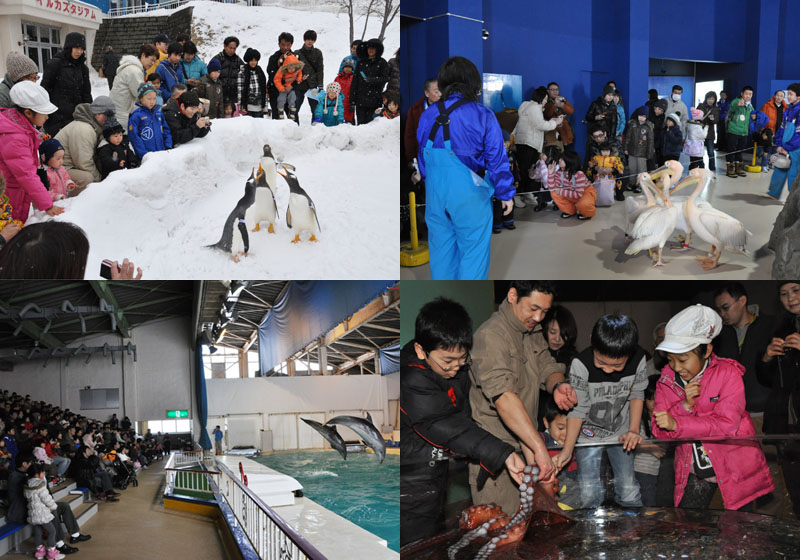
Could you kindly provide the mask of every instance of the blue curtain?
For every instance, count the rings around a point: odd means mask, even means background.
[[[212,444],[207,431],[206,426],[208,414],[207,397],[202,355],[203,353],[203,345],[198,341],[196,348],[195,364],[197,412],[198,412],[200,427],[200,435],[198,442],[202,449],[207,450],[212,449]]]
[[[380,349],[379,353],[381,372],[382,375],[393,373],[400,370],[400,350],[401,348],[399,343],[394,345]]]
[[[329,330],[394,285],[396,281],[292,281],[258,328],[259,356],[259,367],[262,372],[267,372],[312,341]]]

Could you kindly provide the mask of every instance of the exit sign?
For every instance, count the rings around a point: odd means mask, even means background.
[[[167,410],[166,418],[188,418],[188,410]]]

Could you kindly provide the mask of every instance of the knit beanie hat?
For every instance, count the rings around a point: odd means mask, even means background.
[[[647,106],[639,106],[633,113],[631,118],[634,119],[641,115],[647,117],[649,113],[649,110]]]
[[[212,59],[207,65],[207,70],[208,72],[221,71],[221,65],[220,61],[216,58],[212,58]]]
[[[107,119],[103,126],[103,135],[106,140],[109,140],[110,136],[116,133],[120,133],[124,134],[125,131],[121,124],[113,117],[108,119]]]
[[[6,66],[9,77],[14,84],[19,81],[24,77],[33,74],[38,74],[39,70],[38,66],[34,63],[32,59],[25,55],[15,51],[10,51],[6,58]]]
[[[606,85],[603,89],[603,95],[612,94],[615,92],[615,88],[609,85]]]
[[[681,126],[681,122],[680,117],[678,113],[670,113],[667,117],[667,119],[669,119],[673,121],[676,125],[680,127]]]
[[[91,104],[91,110],[93,114],[105,114],[109,116],[113,116],[116,110],[116,108],[112,100],[107,96],[97,96]]]
[[[332,92],[334,92],[337,99],[337,102],[334,106],[333,113],[336,117],[338,114],[337,108],[338,108],[338,96],[341,92],[341,85],[337,82],[332,82],[326,86],[326,95]],[[327,102],[324,102],[323,113],[327,114]]]
[[[342,65],[342,69],[349,66],[350,68],[354,68],[354,63],[352,59],[351,58],[347,58],[343,61]]]
[[[245,52],[243,59],[246,64],[252,59],[260,60],[261,55],[258,49],[248,48]]]
[[[140,84],[137,94],[137,99],[142,99],[143,96],[149,92],[153,92],[158,93],[158,92],[154,85],[150,82],[144,82],[141,86]]]
[[[41,143],[38,149],[41,156],[43,156],[44,162],[46,165],[58,150],[64,150],[64,148],[60,141],[54,138],[51,138]]]
[[[76,32],[71,32],[66,35],[64,45],[64,50],[69,54],[72,48],[81,48],[86,49],[86,41],[85,37],[82,33]]]

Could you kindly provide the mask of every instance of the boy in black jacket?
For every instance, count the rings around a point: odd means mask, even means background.
[[[138,159],[126,143],[123,143],[124,127],[114,118],[109,118],[105,123],[103,127],[103,135],[107,143],[97,149],[97,157],[102,178],[103,180],[112,172],[121,169],[138,167]]]
[[[511,446],[482,429],[472,420],[469,402],[469,352],[472,346],[472,323],[467,311],[458,303],[441,297],[423,306],[416,318],[415,339],[405,345],[401,354],[401,439],[403,443],[401,458],[401,545],[434,535],[441,530],[448,471],[447,454],[456,453],[478,460],[489,475],[494,476],[506,466],[515,481],[520,484],[524,463]]]

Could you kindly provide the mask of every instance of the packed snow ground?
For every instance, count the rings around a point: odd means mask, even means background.
[[[98,278],[101,260],[128,258],[143,269],[145,279],[211,279],[233,277],[248,279],[377,279],[398,277],[399,257],[396,248],[400,221],[396,210],[399,170],[399,120],[380,119],[366,126],[311,127],[307,102],[303,105],[300,128],[292,122],[245,117],[213,120],[211,134],[169,151],[147,155],[140,169],[115,171],[105,181],[93,184],[76,198],[59,202],[67,211],[56,219],[74,222],[87,232],[91,247],[85,278]],[[323,12],[311,12],[271,7],[253,8],[236,5],[193,1],[193,31],[209,38],[197,46],[205,62],[221,50],[223,37],[236,34],[243,42],[238,51],[241,56],[248,45],[262,51],[261,65],[265,68],[268,56],[277,49],[277,35],[286,29],[296,36],[294,47],[300,48],[304,29],[316,29],[319,38],[316,45],[325,53],[325,82],[333,81],[341,59],[348,54],[348,22],[346,16]],[[205,246],[218,242],[227,216],[244,193],[244,185],[253,167],[257,168],[263,144],[269,143],[277,160],[293,164],[300,184],[314,201],[322,231],[318,243],[290,243],[295,234],[284,223],[289,193],[285,180],[279,176],[277,201],[280,217],[275,235],[264,231],[250,234],[250,253],[237,264],[229,256]],[[389,29],[385,59],[399,47],[399,28],[396,20]],[[93,96],[108,94],[107,82],[92,71]],[[377,36],[379,21],[371,17],[368,37]],[[30,223],[49,218],[43,213],[35,212]],[[150,15],[163,15],[164,9]]]

